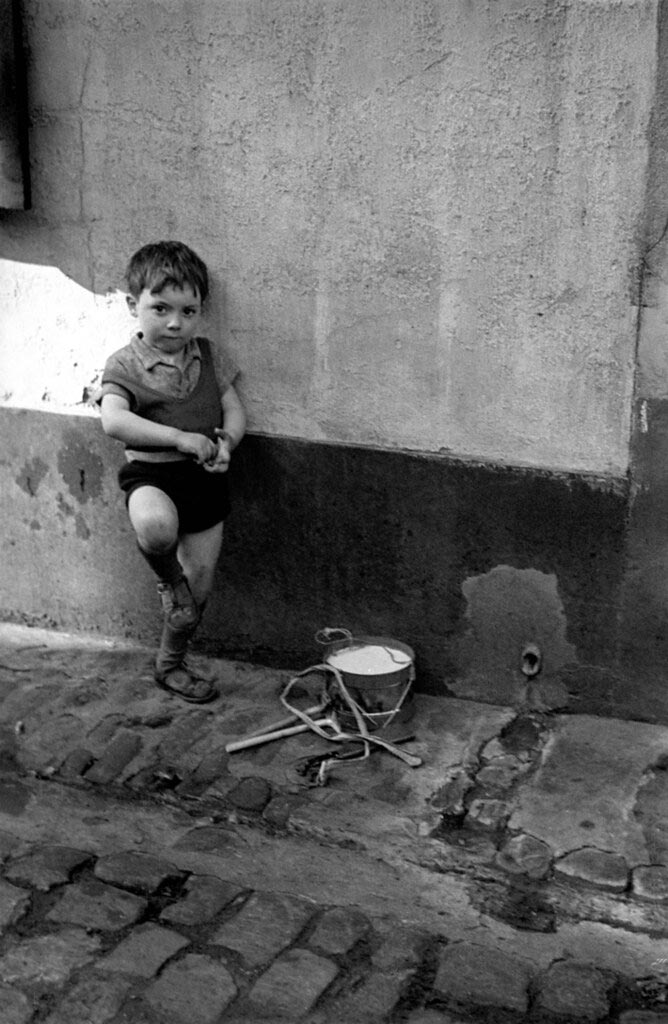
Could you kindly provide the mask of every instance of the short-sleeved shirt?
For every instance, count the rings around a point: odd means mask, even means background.
[[[116,376],[135,381],[141,385],[175,399],[182,399],[190,395],[198,383],[202,361],[202,355],[198,339],[192,339],[186,344],[182,367],[177,364],[176,360],[145,341],[140,333],[136,333],[128,344],[111,355],[107,360],[97,401],[101,402],[105,394],[116,394],[127,399],[132,406],[132,397],[126,388],[112,379]],[[221,343],[215,346],[209,342],[216,378],[221,396],[233,384],[239,373],[239,368],[226,346]]]
[[[220,414],[220,400],[239,374],[236,363],[225,346],[213,347],[206,338],[192,339],[187,344],[183,354],[183,363],[180,367],[173,357],[146,343],[139,332],[132,339],[129,344],[112,354],[106,362],[100,389],[96,401],[100,403],[106,394],[116,394],[128,400],[130,410],[142,414],[142,395],[145,404],[147,394],[154,411],[146,411],[147,418],[172,424],[171,414],[164,411],[174,405],[195,414],[195,424],[189,427],[208,434],[200,422],[201,400],[207,393],[209,413],[204,415],[209,426],[213,426],[214,400]],[[149,449],[126,446],[126,460],[180,460],[188,457],[175,451],[153,446]],[[202,387],[198,387],[203,365],[207,367],[206,378],[202,378]],[[213,372],[215,382],[210,378]]]

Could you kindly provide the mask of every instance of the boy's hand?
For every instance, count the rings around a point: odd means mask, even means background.
[[[203,467],[210,472],[217,472],[222,473],[227,471],[229,467],[231,456],[231,448],[229,439],[227,435],[223,436],[224,431],[216,429],[217,439],[217,450],[213,459],[207,460]]]
[[[181,431],[177,445],[177,450],[185,454],[193,456],[199,464],[204,465],[217,457],[217,445],[204,435],[196,433],[182,432]]]

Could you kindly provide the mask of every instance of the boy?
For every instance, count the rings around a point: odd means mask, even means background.
[[[126,273],[128,309],[139,325],[131,342],[107,359],[99,398],[103,431],[125,444],[126,465],[119,471],[119,483],[126,496],[127,510],[141,553],[156,574],[164,617],[162,635],[155,665],[155,678],[160,686],[191,703],[207,703],[219,695],[212,681],[200,678],[186,664],[185,655],[211,589],[223,535],[223,522],[230,509],[226,476],[232,452],[245,434],[246,416],[233,384],[239,371],[227,350],[219,348],[216,361],[210,342],[197,334],[209,290],[208,271],[202,260],[186,245],[170,240],[145,245],[131,257]]]

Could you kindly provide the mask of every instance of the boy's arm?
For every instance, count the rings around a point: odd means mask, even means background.
[[[227,440],[231,452],[241,441],[245,433],[247,420],[244,408],[234,386],[230,385],[222,396],[221,403],[223,411],[223,428],[219,435],[223,441]]]
[[[106,434],[130,446],[147,447],[166,447],[173,448],[182,453],[193,456],[201,464],[216,456],[216,445],[204,435],[182,431],[177,428],[152,422],[130,411],[129,401],[120,395],[109,393],[103,396],[101,403],[101,413],[102,427]]]
[[[215,430],[218,437],[218,448],[215,458],[204,467],[213,472],[225,472],[229,466],[231,454],[244,436],[246,428],[246,413],[234,386],[230,385],[223,394],[221,401],[223,412],[223,427]]]

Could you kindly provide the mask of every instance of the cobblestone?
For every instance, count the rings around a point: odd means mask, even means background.
[[[306,1015],[338,973],[337,965],[304,949],[296,949],[283,954],[255,983],[248,996],[248,1004],[255,1013],[269,1019],[286,1018],[292,1022]]]
[[[179,794],[185,796],[199,796],[215,781],[229,774],[227,770],[230,755],[225,751],[224,747],[219,747],[206,754],[197,766],[191,771],[178,788]]]
[[[64,997],[58,1008],[47,1017],[44,1024],[109,1024],[119,1011],[132,984],[132,980],[119,976],[101,976],[95,974],[77,983]]]
[[[298,899],[280,894],[255,893],[247,902],[236,916],[217,930],[211,941],[241,954],[249,965],[258,967],[268,962],[294,942],[316,909]]]
[[[0,864],[3,863],[17,846],[17,841],[15,837],[5,832],[0,831]]]
[[[237,988],[231,975],[224,965],[202,954],[187,954],[182,960],[167,966],[159,978],[150,985],[142,998],[159,1014],[162,1024],[187,1020],[191,1024],[215,1024],[237,994]]]
[[[657,865],[653,866],[641,866],[634,869],[632,873],[632,890],[634,895],[640,898],[657,902],[668,902],[668,867]]]
[[[264,809],[262,816],[267,823],[281,829],[288,825],[293,809],[298,805],[299,801],[294,797],[279,795],[273,797]]]
[[[94,762],[92,766],[84,772],[83,777],[89,782],[97,784],[107,784],[117,779],[142,749],[142,741],[140,736],[133,732],[120,732],[113,739],[98,760]]]
[[[0,879],[0,931],[20,918],[27,908],[30,902],[29,894],[22,889],[14,886]]]
[[[17,754],[18,756],[18,745],[16,736],[13,730],[5,725],[0,725],[0,772],[13,771],[18,767]]]
[[[126,719],[120,714],[111,714],[106,716],[95,725],[87,734],[87,739],[93,747],[101,753],[106,745],[111,741]]]
[[[387,972],[374,972],[355,987],[353,991],[337,999],[337,1019],[349,1021],[363,1021],[368,1024],[381,1021],[393,1011],[400,999],[407,984],[412,976],[412,972],[407,970]]]
[[[241,887],[212,876],[193,876],[186,882],[186,894],[177,902],[166,907],[160,915],[160,919],[169,923],[190,926],[207,923],[214,919],[222,909],[228,905],[244,891]]]
[[[4,985],[0,984],[0,1019],[3,1024],[27,1024],[33,1014],[33,1007],[26,995],[17,990]]]
[[[434,987],[438,995],[457,1004],[471,1004],[483,1007],[491,1006],[523,1013],[528,1010],[528,991],[531,975],[528,966],[522,962],[498,951],[466,943],[457,943],[446,947],[441,953]]]
[[[81,723],[78,717],[66,714],[51,718],[44,722],[35,730],[26,731],[26,738],[22,745],[22,763],[32,771],[53,773],[57,768],[60,758],[53,758],[53,750],[59,751],[76,743],[81,735]]]
[[[371,959],[374,966],[383,971],[397,970],[408,967],[415,967],[420,963],[427,938],[425,934],[395,921],[390,922],[385,921],[381,923],[374,922],[376,928],[384,937],[381,945],[372,955]]]
[[[507,766],[496,762],[492,762],[479,771],[476,776],[476,784],[486,787],[501,790],[509,789],[512,784],[517,773]]]
[[[502,828],[510,814],[510,807],[505,801],[493,798],[480,797],[473,799],[466,816],[466,822],[469,827],[493,830]]]
[[[95,760],[95,756],[89,749],[79,747],[69,752],[61,764],[59,770],[59,774],[66,779],[73,779],[81,777],[92,765]]]
[[[146,978],[152,978],[166,961],[190,944],[187,939],[175,932],[152,924],[146,924],[139,926],[110,953],[99,962],[99,969],[112,973],[119,973]]]
[[[599,1020],[607,1016],[610,1008],[608,995],[611,987],[610,981],[601,971],[587,965],[563,961],[555,964],[538,980],[537,1007],[557,1016],[574,1018],[578,1020]]]
[[[480,757],[483,764],[487,764],[505,757],[518,757],[514,754],[509,754],[506,748],[496,735],[484,745]]]
[[[30,853],[13,861],[4,870],[5,877],[10,881],[32,885],[39,890],[48,891],[54,887],[68,882],[75,870],[92,859],[89,853],[68,847],[48,846],[36,849]]]
[[[100,940],[96,937],[87,935],[85,931],[76,929],[62,931],[56,934],[33,937],[19,941],[0,957],[0,981],[7,983],[20,982],[34,982],[59,985],[65,982],[72,972],[92,960],[100,947]]]
[[[432,805],[447,816],[456,817],[464,814],[464,799],[466,795],[473,786],[474,782],[470,775],[460,770],[444,784],[432,798]]]
[[[197,827],[191,830],[176,843],[174,848],[178,850],[185,850],[197,852],[206,852],[219,853],[227,848],[234,840],[234,832],[229,826],[206,825]]]
[[[369,932],[370,926],[368,919],[360,912],[352,908],[333,908],[323,915],[309,941],[309,945],[331,955],[341,955],[346,953],[362,938]]]
[[[512,874],[523,874],[530,878],[537,879],[545,878],[549,873],[552,862],[552,851],[546,843],[529,835],[523,833],[512,837],[505,843],[497,855],[496,862],[502,869]]]
[[[167,861],[152,856],[131,852],[123,852],[98,859],[94,869],[95,876],[103,881],[133,890],[138,890],[144,893],[153,893],[163,884],[172,879],[185,877],[184,873]]]
[[[555,864],[555,873],[571,879],[587,883],[598,888],[614,892],[622,892],[627,888],[629,877],[628,865],[622,856],[590,847],[574,851],[557,860]]]
[[[81,884],[67,887],[62,894],[58,902],[47,914],[47,919],[59,923],[68,923],[95,930],[112,931],[120,930],[136,922],[147,907],[147,902],[140,897],[125,891],[95,880],[90,880]]]
[[[241,810],[262,812],[271,799],[272,793],[271,785],[264,779],[260,777],[249,777],[242,780],[227,793],[227,799],[236,807]]]
[[[206,734],[206,728],[210,720],[211,711],[203,709],[199,709],[179,715],[169,726],[165,734],[159,742],[156,753],[159,758],[166,759],[169,763],[174,764]]]
[[[124,779],[124,784],[129,788],[140,793],[156,793],[176,787],[172,783],[178,784],[178,777],[170,766],[165,764],[154,763],[140,768],[138,772]]]

